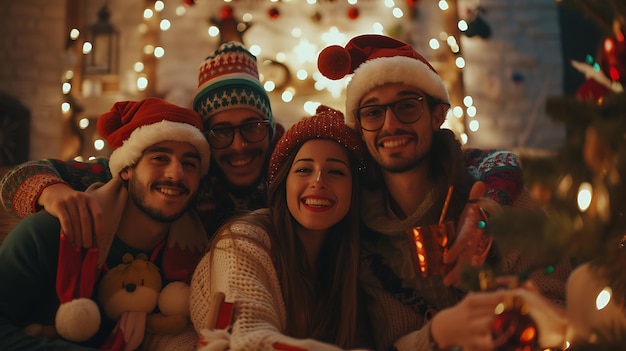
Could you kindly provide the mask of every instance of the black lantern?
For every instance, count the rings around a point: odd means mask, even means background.
[[[106,3],[98,13],[98,20],[88,28],[85,38],[85,42],[90,42],[92,45],[91,51],[84,54],[84,61],[83,70],[86,75],[114,75],[118,73],[119,37],[119,33],[109,21],[110,16]]]

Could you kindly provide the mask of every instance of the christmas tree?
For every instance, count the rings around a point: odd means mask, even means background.
[[[541,208],[525,209],[507,209],[491,218],[488,231],[499,249],[505,253],[514,250],[541,258],[540,265],[530,269],[543,269],[548,275],[551,266],[564,259],[570,259],[575,269],[568,281],[567,296],[568,327],[565,336],[569,350],[620,350],[626,347],[626,226],[626,95],[622,89],[626,80],[626,42],[624,37],[626,1],[563,0],[560,6],[574,6],[596,21],[606,34],[599,46],[598,54],[589,55],[585,62],[571,62],[586,78],[574,97],[552,97],[547,102],[546,112],[554,120],[566,126],[568,137],[563,146],[550,156],[522,158],[526,183]],[[529,272],[521,272],[520,277],[526,276]]]

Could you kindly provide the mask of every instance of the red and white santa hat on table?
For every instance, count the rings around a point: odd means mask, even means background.
[[[431,64],[410,45],[401,41],[387,36],[374,34],[367,34],[354,37],[346,44],[345,48],[337,45],[331,45],[322,50],[318,57],[318,70],[326,77],[333,80],[338,80],[349,74],[353,74],[346,91],[346,124],[352,128],[356,127],[356,117],[354,112],[358,108],[361,98],[372,89],[387,83],[401,83],[416,87],[430,96],[444,103],[449,103],[449,94],[441,78]]]
[[[165,141],[177,141],[191,143],[201,155],[201,172],[203,176],[208,172],[210,161],[210,148],[202,131],[203,127],[202,120],[199,114],[192,110],[178,106],[158,98],[147,98],[140,101],[126,101],[116,102],[110,111],[101,115],[97,122],[98,133],[104,138],[113,150],[110,156],[109,165],[111,173],[115,177],[126,167],[134,165],[141,157],[145,149],[152,145]]]

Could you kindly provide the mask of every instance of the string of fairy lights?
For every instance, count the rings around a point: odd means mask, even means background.
[[[323,31],[308,31],[297,25],[291,28],[284,28],[290,40],[297,43],[289,48],[272,49],[272,39],[266,43],[257,42],[247,48],[258,57],[270,57],[271,61],[286,66],[291,74],[289,84],[278,84],[262,74],[261,79],[266,90],[280,97],[281,102],[293,104],[296,98],[312,92],[300,93],[298,86],[310,81],[318,93],[325,92],[335,99],[340,100],[350,78],[333,81],[324,77],[317,71],[316,62],[317,54],[325,47],[333,44],[344,45],[350,37],[363,33],[374,33],[387,34],[394,22],[411,20],[406,14],[420,5],[418,0],[383,0],[387,14],[376,13],[377,18],[388,16],[390,24],[375,20],[361,25],[359,33],[342,31],[339,25],[330,25]],[[223,0],[223,10],[229,7],[236,8],[239,14],[237,26],[246,26],[255,21],[271,21],[277,18],[281,7],[291,4],[322,7],[331,5],[335,10],[339,1],[311,0]],[[148,23],[155,20],[158,24],[158,31],[163,32],[174,30],[176,22],[184,18],[190,11],[194,11],[201,0],[169,1],[157,0],[146,2],[138,29],[140,33],[147,33],[149,29]],[[471,96],[464,96],[461,101],[453,102],[444,126],[455,131],[464,145],[468,140],[468,132],[477,132],[480,126],[477,116],[477,109]],[[461,71],[466,63],[461,53],[459,39],[453,34],[441,31],[437,37],[430,38],[427,42],[429,48],[435,53],[440,50],[449,50],[454,56],[454,65]],[[380,6],[380,2],[371,0],[345,0],[344,7],[348,11],[345,15],[348,20],[366,22],[367,12],[375,6]],[[66,96],[61,107],[64,116],[72,116],[77,112],[73,109],[76,99],[72,98],[74,73],[75,67],[67,67],[62,85],[62,92]],[[151,86],[153,77],[145,71],[146,64],[139,60],[130,67],[120,67],[120,72],[132,70],[135,77],[134,89],[139,93],[145,92]],[[79,28],[70,28],[69,39],[80,45],[82,55],[91,55],[95,44],[83,39]],[[158,34],[154,43],[144,43],[142,49],[144,57],[154,56],[158,61],[167,54],[167,48],[158,45]],[[206,34],[216,42],[222,33],[222,28],[217,24],[207,23]],[[313,114],[316,108],[322,102],[307,98],[302,104],[302,109],[309,114]],[[450,11],[449,0],[438,0],[437,9],[442,12]],[[76,122],[82,131],[87,128],[90,122],[88,118],[81,118]],[[96,151],[104,149],[105,143],[100,139],[96,139],[93,146]],[[468,23],[461,19],[457,24],[459,31],[467,30]],[[270,6],[270,10],[262,11],[263,5]]]

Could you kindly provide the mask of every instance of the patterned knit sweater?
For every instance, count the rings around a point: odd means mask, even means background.
[[[362,197],[362,219],[367,228],[362,236],[361,265],[360,281],[365,292],[374,336],[378,350],[391,350],[394,346],[399,350],[431,350],[427,324],[437,311],[455,305],[466,293],[458,289],[444,286],[442,276],[422,277],[414,264],[406,232],[407,228],[437,223],[446,196],[447,182],[441,182],[432,189],[418,209],[404,218],[398,218],[391,209],[389,196],[384,188],[366,190]],[[486,196],[507,207],[520,203],[529,204],[522,196],[527,194],[523,186],[520,164],[515,154],[509,151],[468,149],[462,151],[463,159],[457,169],[467,169],[471,177],[470,182],[482,180],[487,188]],[[531,277],[545,295],[557,301],[564,301],[565,282],[570,269],[569,264],[564,263],[550,276],[535,274]],[[499,265],[504,273],[520,272],[531,264],[512,254],[501,259]],[[466,199],[452,197],[446,220],[458,221]],[[455,180],[458,185],[469,180],[460,173]],[[401,343],[397,341],[406,334]]]
[[[301,348],[305,350],[342,350],[338,347],[310,339],[296,339],[285,335],[287,321],[286,312],[276,269],[272,259],[270,238],[263,227],[244,221],[237,221],[228,227],[221,230],[215,237],[216,243],[214,247],[199,263],[192,279],[190,304],[191,318],[198,333],[207,328],[211,329],[214,324],[211,305],[219,292],[225,293],[225,302],[233,303],[235,307],[230,339],[230,350],[275,350],[274,345],[278,343]],[[255,213],[269,216],[269,210],[259,210]]]
[[[53,184],[65,182],[75,189],[83,192],[92,184],[98,182],[107,182],[111,177],[108,165],[108,158],[98,158],[88,162],[66,161],[54,159],[49,159],[30,161],[19,165],[6,174],[0,182],[1,202],[8,211],[21,218],[25,217],[41,209],[37,204],[38,198],[46,187]],[[207,235],[212,236],[222,222],[236,212],[246,210],[253,210],[266,207],[266,191],[265,180],[261,179],[256,185],[239,193],[230,188],[219,174],[218,167],[212,165],[208,174],[201,180],[195,207],[202,219]]]

